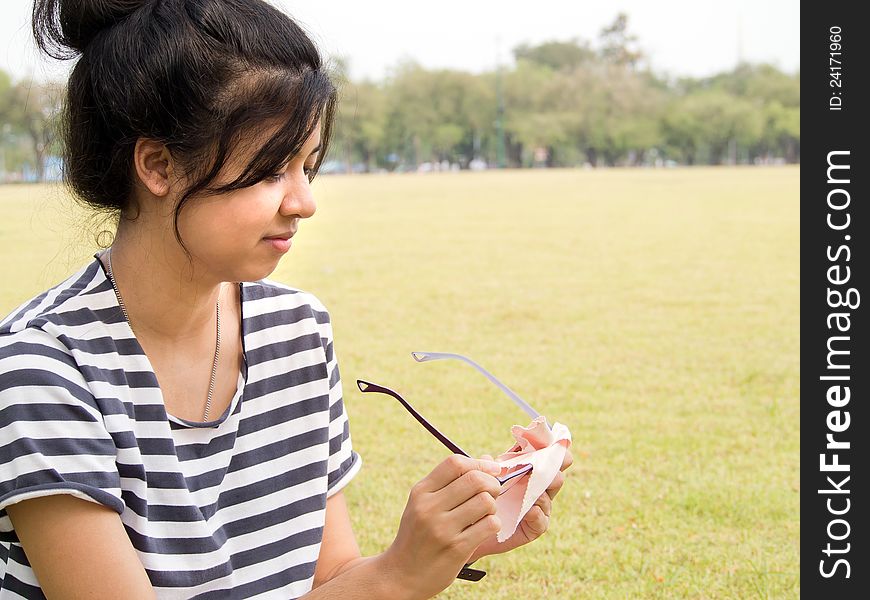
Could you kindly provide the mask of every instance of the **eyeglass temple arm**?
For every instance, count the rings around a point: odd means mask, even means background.
[[[500,381],[483,367],[472,360],[462,355],[451,353],[427,352],[412,352],[412,357],[418,362],[424,362],[441,359],[457,359],[470,365],[481,373],[501,390],[529,415],[533,418],[537,418],[540,414],[508,387]]]
[[[371,392],[383,393],[391,396],[398,400],[423,426],[444,445],[450,450],[455,453],[469,457],[469,455],[457,445],[439,431],[433,426],[396,392],[383,386],[362,380],[357,380],[357,384],[360,391],[364,393]],[[480,580],[486,575],[485,571],[470,568],[467,563],[458,574],[456,578],[475,582]]]
[[[361,392],[374,392],[387,394],[395,398],[434,436],[446,447],[454,453],[469,457],[471,456],[438,430],[432,425],[395,391],[380,385],[362,380],[357,380],[357,384]],[[520,476],[531,470],[533,465],[529,464],[505,475],[501,475],[497,477],[500,483],[504,486],[507,482]],[[503,488],[502,493],[508,489]]]
[[[400,402],[405,408],[414,418],[446,447],[453,453],[469,457],[470,455],[453,442],[430,423],[396,392],[383,386],[370,382],[358,379],[357,384],[361,392],[365,393],[370,392],[384,393],[391,396]]]

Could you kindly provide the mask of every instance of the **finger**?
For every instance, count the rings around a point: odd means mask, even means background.
[[[541,507],[536,504],[529,511],[526,515],[523,520],[528,530],[532,533],[535,539],[547,531],[549,524],[549,517],[543,513]]]
[[[442,489],[470,471],[477,470],[496,475],[502,470],[498,463],[476,459],[454,454],[437,465],[429,475],[419,482],[419,486],[422,491],[435,492]]]
[[[551,483],[546,490],[546,494],[552,499],[556,496],[561,489],[564,483],[565,476],[562,472],[558,472],[555,477]]]
[[[488,515],[466,528],[458,537],[458,542],[472,551],[485,541],[490,538],[494,537],[501,529],[501,520],[495,515]]]
[[[437,504],[442,510],[449,511],[461,505],[479,494],[489,495],[493,500],[498,497],[501,490],[501,486],[497,478],[492,475],[476,470],[470,470],[434,494]]]
[[[552,500],[550,496],[546,493],[544,493],[536,500],[535,505],[540,507],[542,511],[545,516],[550,517],[552,510]]]
[[[497,511],[497,507],[495,499],[489,494],[485,492],[480,492],[449,512],[449,519],[458,525],[457,533],[472,525],[488,515],[495,515]]]
[[[572,465],[574,461],[570,448],[566,448],[566,452],[561,466],[560,471],[564,471]]]

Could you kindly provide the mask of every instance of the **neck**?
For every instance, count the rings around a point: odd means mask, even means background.
[[[188,258],[174,236],[174,231],[161,232],[159,236],[151,235],[141,227],[129,227],[122,221],[111,249],[112,270],[116,285],[125,305],[132,326],[138,335],[145,335],[169,342],[177,342],[214,334],[216,304],[221,297],[222,282],[208,272],[193,258]]]

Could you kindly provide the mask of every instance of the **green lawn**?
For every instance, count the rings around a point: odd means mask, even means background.
[[[315,184],[319,213],[301,227],[293,248],[272,278],[315,293],[331,310],[354,446],[364,458],[363,469],[346,491],[363,553],[381,552],[392,540],[410,487],[446,456],[446,451],[388,397],[359,394],[353,382],[361,377],[398,389],[463,447],[476,454],[504,452],[511,444],[510,425],[529,423],[524,414],[471,369],[456,362],[414,363],[412,350],[459,352],[477,359],[550,419],[570,426],[576,462],[555,505],[550,532],[531,546],[478,563],[490,573],[481,583],[456,582],[441,598],[796,598],[799,594],[799,169],[789,168],[705,168],[662,170],[574,170],[322,177]],[[81,266],[93,254],[95,226],[55,187],[0,187],[0,313],[4,314]]]

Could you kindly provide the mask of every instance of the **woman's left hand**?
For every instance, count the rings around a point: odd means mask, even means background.
[[[499,544],[495,536],[480,544],[470,558],[468,562],[473,562],[484,556],[508,552],[520,546],[530,543],[545,533],[548,529],[553,500],[560,490],[564,482],[565,476],[563,472],[573,464],[573,458],[569,447],[566,451],[560,471],[549,486],[522,519],[513,535],[504,542]],[[482,459],[493,460],[489,455],[484,455]]]

